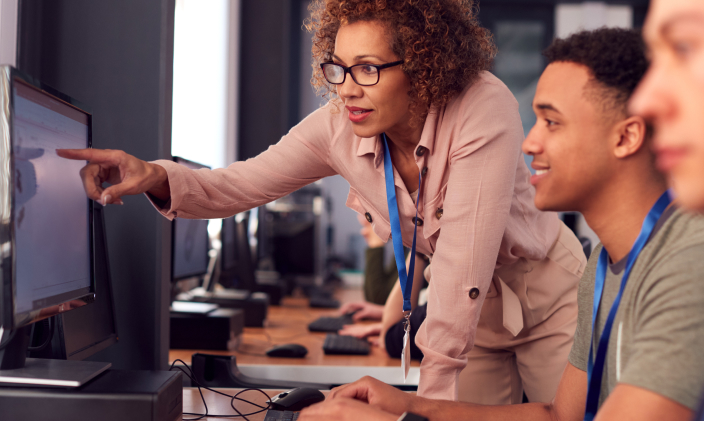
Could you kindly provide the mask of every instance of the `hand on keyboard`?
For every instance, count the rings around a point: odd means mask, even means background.
[[[348,303],[342,306],[340,310],[340,314],[345,315],[343,314],[353,313],[353,321],[366,320],[381,320],[383,315],[384,306],[363,301],[356,302]]]
[[[382,325],[379,323],[375,323],[371,324],[365,324],[345,325],[338,333],[339,335],[348,336],[352,336],[358,338],[365,338],[371,336],[376,336],[380,334]]]

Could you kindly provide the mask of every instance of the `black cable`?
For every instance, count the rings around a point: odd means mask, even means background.
[[[188,413],[184,412],[183,415],[190,415],[197,416],[197,418],[183,418],[184,421],[193,421],[200,420],[206,417],[221,418],[230,418],[241,417],[246,420],[249,421],[248,417],[268,410],[271,406],[271,397],[261,389],[253,388],[244,389],[233,396],[201,385],[195,378],[191,369],[183,360],[175,359],[169,370],[170,371],[177,369],[186,375],[191,381],[197,385],[205,410],[205,414],[193,413]],[[231,407],[238,415],[212,415],[208,413],[208,408],[204,397],[201,388],[203,388],[217,394],[231,398]],[[242,393],[253,390],[261,393],[268,398],[268,403],[266,407],[259,405],[255,403],[239,397]],[[239,411],[234,405],[235,399],[259,408],[259,410],[244,414]],[[188,371],[175,365],[178,363],[182,364]]]
[[[46,322],[49,332],[45,340],[42,345],[37,346],[33,347],[32,346],[28,347],[28,351],[40,351],[46,348],[51,342],[53,338],[54,332],[54,317],[50,317]]]

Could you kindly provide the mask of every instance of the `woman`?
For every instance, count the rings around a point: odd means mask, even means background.
[[[365,216],[381,239],[388,241],[391,233],[384,172],[384,137],[388,139],[403,242],[410,247],[417,226],[417,251],[433,258],[433,278],[428,296],[427,316],[415,341],[424,354],[419,391],[422,396],[457,400],[460,373],[467,363],[467,353],[474,361],[463,376],[463,393],[479,403],[520,402],[523,386],[530,401],[550,401],[565,365],[576,323],[576,285],[586,262],[578,242],[553,213],[541,213],[534,207],[528,172],[520,151],[523,134],[517,104],[508,89],[487,71],[496,52],[489,33],[478,25],[472,0],[317,0],[312,3],[309,26],[314,32],[314,86],[333,99],[301,122],[276,144],[257,157],[214,171],[190,171],[169,161],[143,162],[120,151],[64,151],[61,156],[92,161],[82,172],[89,198],[118,204],[122,195],[146,192],[165,217],[204,218],[224,217],[267,203],[323,177],[340,174],[351,184],[347,206]],[[104,180],[114,185],[103,190]]]

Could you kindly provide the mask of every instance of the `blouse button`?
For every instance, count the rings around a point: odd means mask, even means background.
[[[419,218],[413,216],[412,221],[416,226],[422,226],[423,224],[423,220]]]
[[[366,220],[370,223],[372,223],[373,220],[371,214],[368,212],[366,212],[365,215]]]
[[[428,172],[428,168],[426,167],[424,167],[421,172],[422,176],[425,176],[427,173]]]
[[[442,208],[438,208],[436,211],[435,215],[437,219],[440,219],[443,215],[443,210]]]
[[[416,155],[419,156],[423,156],[425,154],[426,148],[422,146],[419,146],[416,151]]]
[[[479,295],[479,289],[475,287],[475,288],[470,289],[469,293],[469,297],[472,299],[476,299]]]

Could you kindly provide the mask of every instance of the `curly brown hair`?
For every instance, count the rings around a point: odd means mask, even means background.
[[[311,15],[305,24],[308,31],[313,32],[312,65],[314,70],[311,82],[318,94],[328,99],[335,96],[335,88],[327,83],[319,66],[320,63],[332,61],[336,36],[340,26],[360,21],[380,21],[390,33],[392,51],[405,62],[401,67],[412,83],[409,95],[414,106],[411,111],[415,118],[423,121],[431,106],[442,107],[474,81],[480,72],[491,68],[496,51],[491,32],[480,26],[477,17],[478,10],[474,0],[314,0],[309,7]]]

